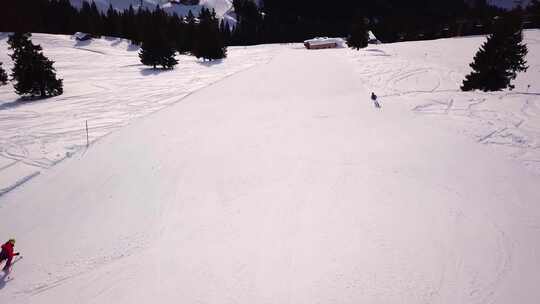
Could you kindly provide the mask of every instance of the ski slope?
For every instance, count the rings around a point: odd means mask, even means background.
[[[197,91],[151,115],[144,116],[111,133],[0,198],[0,239],[16,236],[24,258],[16,264],[10,279],[0,279],[0,302],[13,303],[469,303],[538,303],[540,272],[540,208],[538,204],[540,175],[523,154],[513,154],[513,148],[477,138],[482,132],[505,125],[515,116],[525,119],[514,132],[522,130],[528,146],[519,147],[537,156],[539,111],[538,86],[540,32],[528,31],[530,72],[519,77],[515,92],[460,93],[455,86],[467,71],[467,65],[483,38],[478,37],[373,46],[360,52],[343,49],[308,51],[297,45],[258,46],[237,52],[259,52],[269,59]],[[139,85],[149,94],[173,78],[184,79],[179,66],[175,75],[160,74],[145,82],[113,82],[121,69],[107,69],[111,94],[125,85],[124,96],[141,103]],[[0,110],[0,114],[31,112],[34,107],[62,104],[59,99]],[[51,52],[65,37],[38,36]],[[75,60],[58,56],[58,70],[72,71]],[[84,65],[98,64],[72,49],[65,48]],[[384,108],[375,109],[368,97],[375,90]],[[11,119],[20,131],[29,120]],[[228,59],[207,69],[211,71],[228,64]],[[446,98],[456,100],[449,105],[439,104]],[[122,64],[137,64],[133,56]],[[68,99],[66,107],[77,109]],[[87,83],[82,75],[78,85]]]
[[[0,196],[47,169],[86,146],[86,120],[89,128],[89,140],[94,141],[128,124],[134,120],[178,102],[191,93],[208,85],[238,72],[269,61],[279,48],[275,46],[249,47],[230,47],[227,60],[217,64],[200,62],[191,56],[178,56],[179,64],[174,71],[154,70],[141,64],[138,55],[138,48],[121,39],[113,38],[98,39],[88,42],[78,42],[73,37],[41,34],[33,34],[32,42],[43,45],[45,55],[54,60],[60,78],[64,78],[64,94],[58,97],[31,103],[20,102],[11,84],[0,88]],[[7,34],[0,34],[0,62],[4,62],[4,68],[9,72],[13,65],[7,49]]]

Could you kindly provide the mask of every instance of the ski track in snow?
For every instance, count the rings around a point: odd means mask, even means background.
[[[210,63],[203,63],[189,56],[179,56],[179,64],[174,71],[153,70],[140,64],[137,49],[122,39],[107,38],[95,40],[91,42],[78,42],[67,36],[59,36],[35,34],[32,39],[34,43],[42,45],[47,56],[56,61],[55,66],[60,78],[64,78],[64,94],[58,97],[37,101],[20,101],[13,91],[12,85],[0,87],[0,177],[0,196],[19,185],[25,176],[34,176],[44,169],[48,169],[86,146],[85,121],[88,121],[90,143],[130,123],[134,120],[148,115],[178,102],[190,94],[215,82],[251,67],[268,62],[279,48],[278,46],[246,47],[229,47],[229,56],[226,60]],[[7,54],[7,34],[0,34],[0,60],[8,72],[13,64]]]
[[[540,42],[534,38],[538,30],[525,31],[525,40],[529,48],[528,62],[529,66],[529,73],[521,73],[515,82],[516,88],[512,91],[490,92],[462,92],[458,89],[469,70],[467,66],[482,40],[467,38],[470,42],[460,49],[452,47],[456,39],[445,39],[430,41],[368,46],[368,50],[361,52],[349,52],[353,64],[357,65],[357,71],[363,82],[381,97],[381,102],[395,102],[408,104],[413,111],[419,114],[448,117],[449,127],[455,128],[457,132],[466,133],[480,143],[504,149],[505,153],[520,161],[533,171],[540,174],[540,83],[536,76],[540,74],[540,63],[537,55],[540,51]],[[470,57],[470,60],[457,60]]]

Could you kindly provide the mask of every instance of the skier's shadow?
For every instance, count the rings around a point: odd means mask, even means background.
[[[0,290],[4,288],[9,281],[11,281],[12,280],[8,278],[8,273],[2,272],[2,274],[0,276]]]

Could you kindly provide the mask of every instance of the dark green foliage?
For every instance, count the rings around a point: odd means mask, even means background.
[[[186,28],[180,17],[175,13],[166,21],[166,25],[165,36],[172,41],[170,42],[176,50],[181,53],[185,53],[187,50],[186,45],[185,34]]]
[[[490,35],[475,56],[472,64],[470,65],[473,70],[465,79],[461,88],[464,91],[478,90],[489,91],[495,91],[508,88],[513,90],[514,86],[510,82],[516,78],[518,72],[527,71],[527,67],[525,58],[528,52],[526,45],[523,43],[522,24],[520,16],[515,14],[509,14],[499,19],[495,25],[493,34]]]
[[[348,47],[358,50],[367,47],[369,38],[368,29],[366,25],[366,21],[364,17],[359,16],[355,19],[351,28],[351,32],[347,40]]]
[[[7,73],[5,71],[2,67],[3,62],[0,62],[0,85],[5,85],[7,83],[8,79]]]
[[[337,5],[326,0],[234,0],[233,5],[238,21],[233,30],[222,24],[219,29],[225,45],[247,45],[264,43],[297,42],[317,36],[344,37],[350,34],[352,24],[355,19],[355,12],[361,11],[370,22],[369,27],[382,42],[425,39],[491,33],[493,17],[503,13],[500,9],[487,5],[487,1],[441,0],[436,1],[418,0],[374,0],[370,1],[348,0],[341,0]],[[129,39],[138,45],[143,41],[152,13],[144,8],[135,9],[130,7],[122,12],[109,9],[104,15],[93,2],[83,2],[80,11],[73,7],[69,0],[4,0],[0,12],[0,32],[34,32],[60,34],[72,34],[76,32],[85,32],[97,37],[105,35]],[[181,22],[171,21],[175,16],[166,16],[169,20],[166,35],[168,40],[173,41],[174,46],[180,53],[188,53],[193,49],[198,25],[192,16],[180,16]],[[540,26],[540,14],[535,2],[527,10],[533,25]],[[191,0],[181,0],[185,3],[191,3]],[[137,5],[139,1],[131,1]],[[258,7],[255,3],[263,4]]]
[[[175,58],[176,51],[173,45],[174,41],[168,40],[165,34],[166,24],[165,12],[158,7],[154,11],[150,20],[150,23],[146,25],[146,30],[139,55],[141,61],[144,65],[153,66],[154,70],[159,65],[166,69],[172,69],[178,62]]]
[[[222,19],[219,28],[220,32],[225,45],[227,46],[231,44],[232,40],[231,42],[232,36],[231,29],[228,23],[225,19]]]
[[[120,14],[110,5],[107,11],[106,16],[104,19],[103,26],[103,33],[108,36],[114,36],[118,33],[122,33],[122,20]]]
[[[91,34],[96,37],[98,37],[104,34],[104,29],[103,18],[98,9],[94,1],[90,3],[84,0],[82,7],[78,15],[77,22],[77,31],[83,32]]]
[[[198,58],[202,58],[205,60],[212,60],[221,59],[226,57],[226,48],[219,27],[219,21],[216,16],[215,11],[211,11],[205,8],[202,8],[199,18],[199,24],[197,29],[197,33],[192,52],[192,54]]]
[[[536,28],[540,28],[540,1],[538,0],[533,0],[528,7],[527,10],[530,15],[532,26],[532,27]]]
[[[264,39],[263,26],[263,15],[262,13],[253,0],[233,0],[233,5],[237,18],[237,23],[232,35],[233,41],[237,44],[256,44],[263,43]]]
[[[43,98],[53,96],[61,95],[63,92],[63,80],[56,78],[55,70],[53,66],[54,62],[50,60],[43,55],[41,46],[33,44],[30,40],[31,34],[27,33],[15,33],[9,37],[8,41],[9,47],[13,52],[10,56],[14,62],[14,66],[12,72],[12,78],[16,82],[14,86],[17,94],[24,96],[39,96]]]
[[[186,24],[185,35],[185,40],[186,42],[182,50],[179,51],[183,53],[192,51],[194,47],[194,41],[196,37],[197,33],[197,26],[196,19],[190,9],[186,18],[187,26]]]

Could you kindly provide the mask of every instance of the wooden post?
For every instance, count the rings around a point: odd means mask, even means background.
[[[88,124],[88,120],[86,120],[86,127],[87,147],[89,146],[89,137]]]

